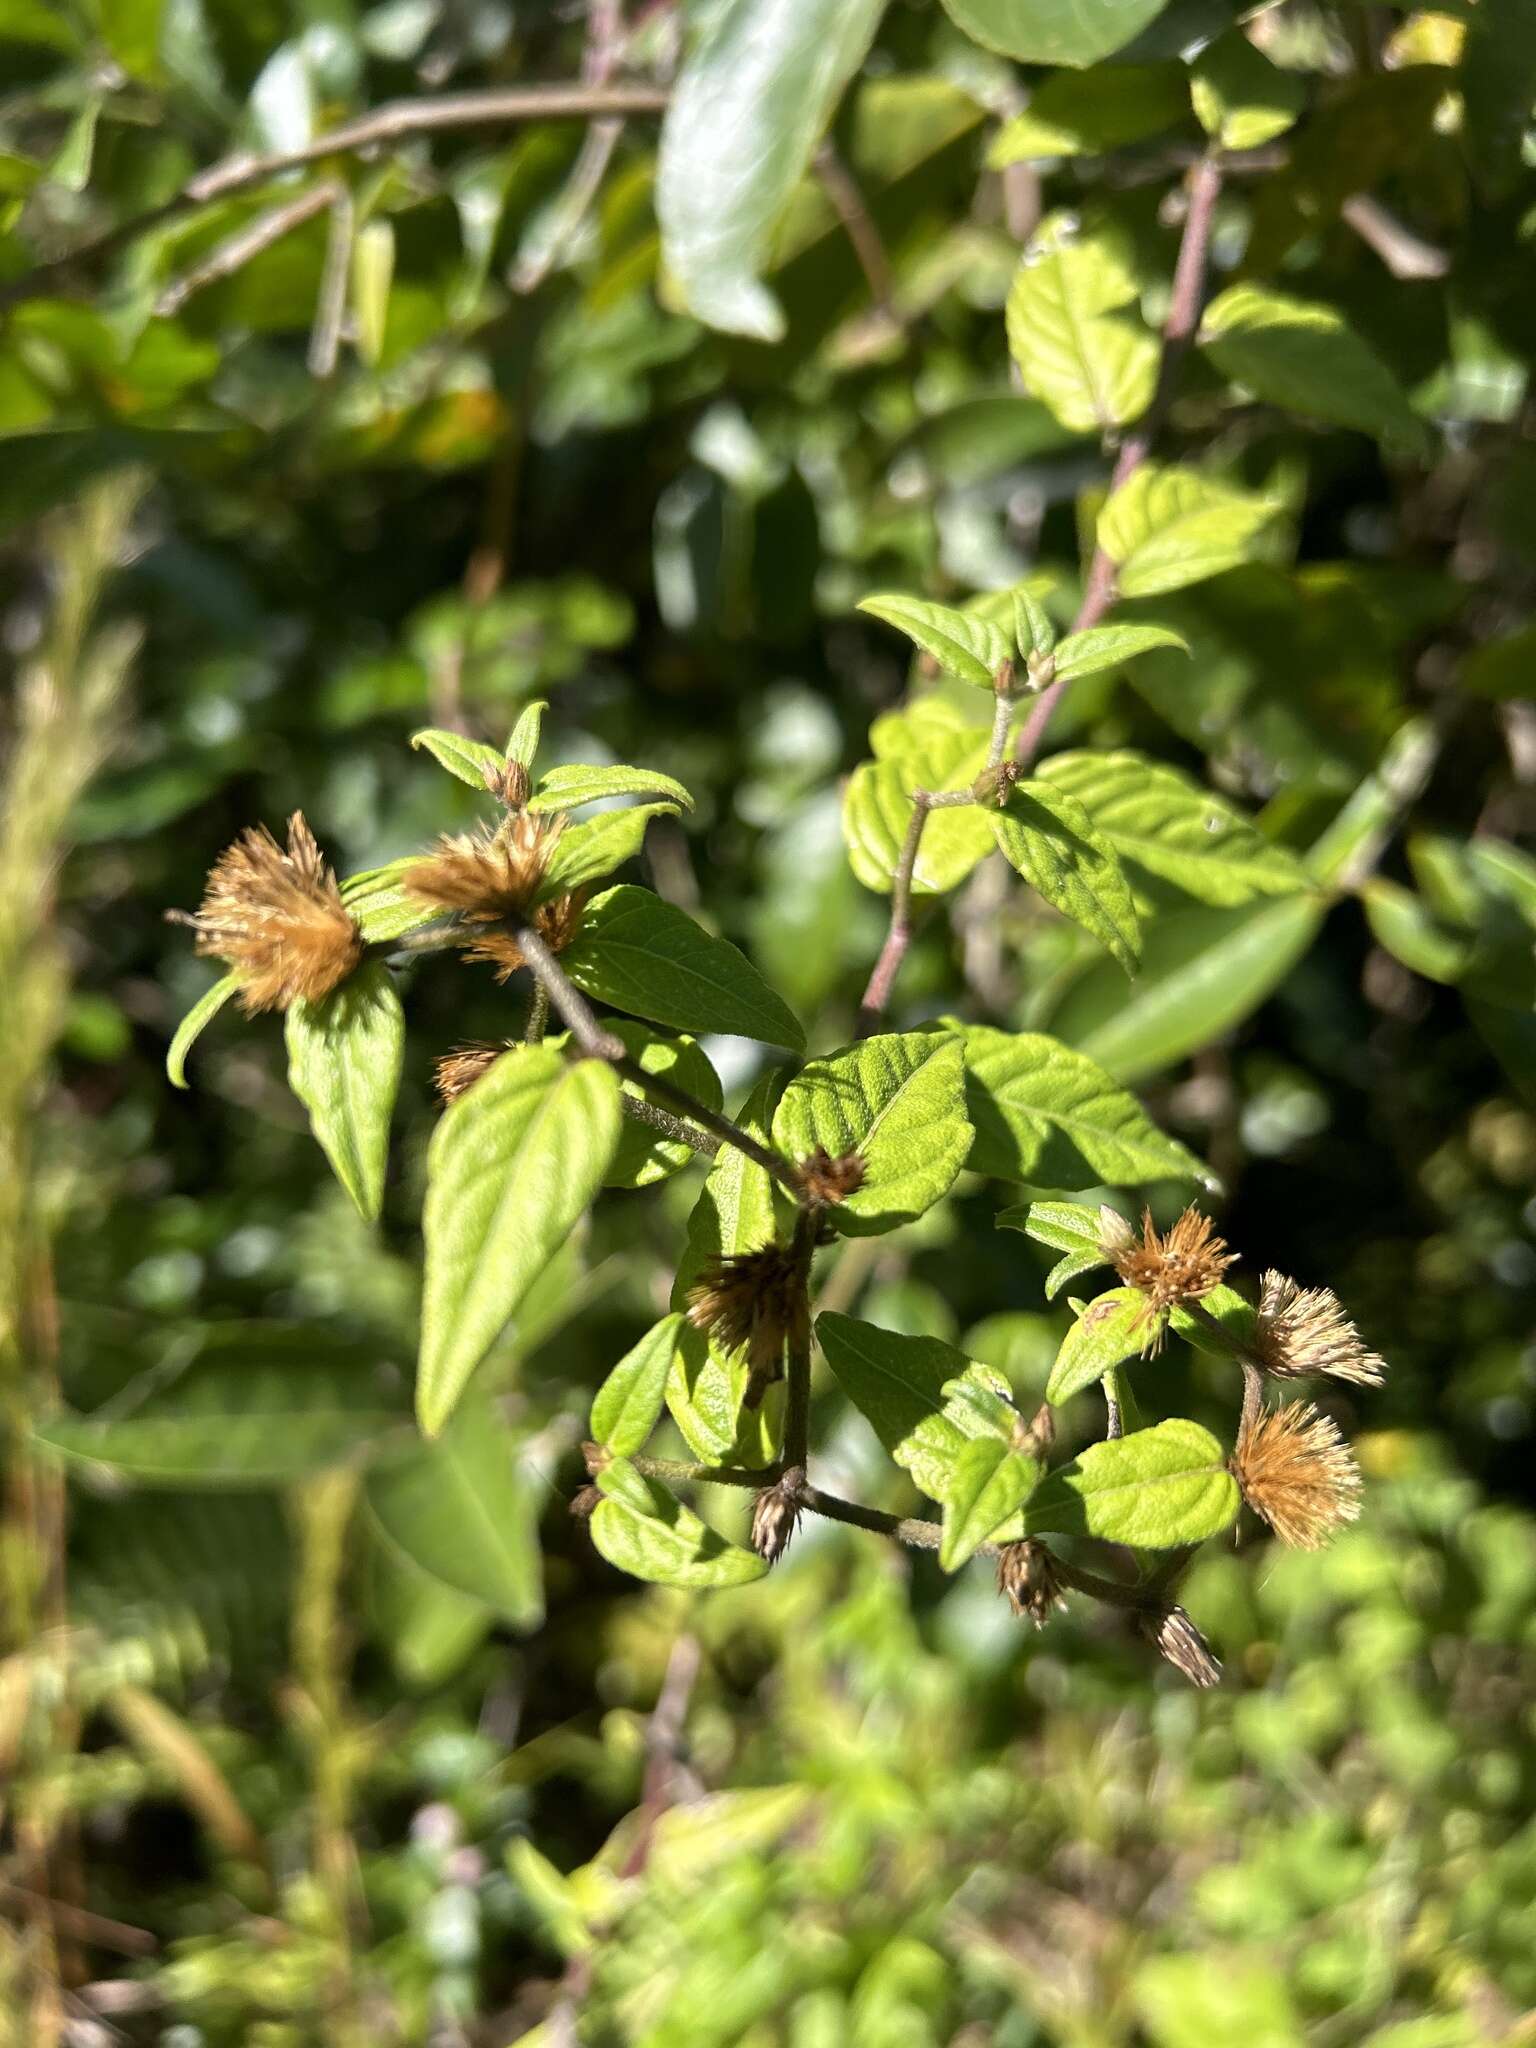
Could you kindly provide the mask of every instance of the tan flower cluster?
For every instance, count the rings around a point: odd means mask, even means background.
[[[516,811],[495,829],[483,827],[473,833],[441,836],[434,849],[407,869],[401,881],[408,892],[441,909],[459,914],[465,957],[490,961],[503,982],[526,964],[523,950],[507,921],[526,919],[554,953],[568,946],[579,924],[584,893],[566,892],[533,907],[566,821],[564,815]]]
[[[1216,1234],[1209,1218],[1189,1206],[1163,1234],[1156,1230],[1149,1211],[1144,1211],[1140,1239],[1117,1213],[1107,1207],[1101,1210],[1101,1249],[1122,1282],[1144,1295],[1145,1306],[1137,1322],[1144,1327],[1143,1349],[1155,1351],[1164,1339],[1168,1310],[1197,1301],[1215,1290],[1236,1258]]]
[[[1246,1500],[1284,1543],[1305,1550],[1318,1550],[1360,1513],[1361,1478],[1354,1456],[1333,1421],[1313,1405],[1296,1402],[1275,1410],[1260,1409],[1240,1430],[1230,1465]]]
[[[470,1088],[515,1042],[506,1041],[501,1043],[477,1042],[459,1047],[437,1059],[434,1065],[434,1084],[445,1107],[449,1106]]]
[[[301,812],[295,812],[288,821],[286,853],[264,826],[247,830],[226,850],[209,874],[203,901],[195,916],[176,915],[195,930],[197,953],[222,959],[239,980],[241,1004],[248,1013],[287,1009],[295,1000],[317,1001],[330,994],[361,962],[365,949],[360,927],[344,906],[337,882]]]
[[[1307,1289],[1273,1269],[1262,1275],[1259,1307],[1253,1341],[1258,1360],[1265,1371],[1278,1378],[1297,1378],[1320,1374],[1365,1386],[1379,1386],[1387,1371],[1383,1360],[1368,1349],[1331,1289]]]

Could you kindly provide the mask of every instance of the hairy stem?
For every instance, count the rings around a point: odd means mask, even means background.
[[[803,1207],[797,1218],[792,1250],[797,1272],[798,1299],[786,1347],[787,1384],[783,1456],[781,1462],[786,1469],[804,1469],[808,1455],[811,1380],[811,1334],[809,1292],[810,1268],[821,1218],[817,1209]]]
[[[861,1038],[878,1030],[912,936],[912,892],[915,867],[930,807],[928,791],[913,792],[914,809],[893,876],[890,921],[885,939],[861,1001],[856,1034]]]

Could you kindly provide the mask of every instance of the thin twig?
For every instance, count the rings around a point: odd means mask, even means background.
[[[812,167],[846,234],[869,288],[875,310],[898,328],[901,324],[893,303],[893,274],[883,241],[856,180],[829,139],[820,145]]]
[[[353,153],[423,134],[533,120],[615,118],[663,111],[669,98],[665,89],[643,84],[594,85],[568,82],[427,96],[393,102],[327,131],[295,150],[259,155],[241,151],[192,176],[170,199],[122,223],[75,250],[39,266],[0,290],[0,308],[53,291],[68,277],[119,252],[150,231],[198,207],[335,156]]]
[[[1447,251],[1417,235],[1371,195],[1360,193],[1345,199],[1340,208],[1340,218],[1379,258],[1394,278],[1404,281],[1434,280],[1446,276],[1451,266]]]
[[[928,792],[918,791],[913,793],[913,812],[893,876],[890,920],[884,943],[868,981],[860,1006],[857,1035],[864,1038],[878,1029],[912,936],[912,897],[914,872],[929,811]]]
[[[711,1158],[717,1156],[723,1141],[712,1134],[690,1124],[684,1119],[640,1097],[626,1093],[621,1100],[625,1114],[659,1132],[670,1140],[684,1144]]]
[[[219,242],[203,262],[165,287],[154,305],[156,317],[173,317],[194,294],[242,269],[254,257],[331,205],[339,188],[336,181],[327,179],[319,182],[285,204],[270,209],[238,231]]]

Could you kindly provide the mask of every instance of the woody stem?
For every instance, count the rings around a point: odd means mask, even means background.
[[[788,1470],[803,1469],[808,1456],[811,1374],[809,1292],[810,1268],[821,1218],[819,1208],[804,1207],[797,1216],[792,1251],[795,1268],[796,1303],[786,1346],[787,1380],[783,1464]]]

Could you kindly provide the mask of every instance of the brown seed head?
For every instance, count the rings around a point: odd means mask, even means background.
[[[465,958],[486,960],[496,965],[498,981],[504,982],[527,963],[522,948],[513,933],[491,924],[467,926],[463,949]],[[539,906],[531,915],[532,926],[552,952],[559,954],[569,945],[579,927],[587,895],[585,889],[558,896]]]
[[[479,1042],[459,1047],[436,1060],[434,1070],[435,1085],[445,1108],[467,1091],[513,1043],[508,1041],[501,1043]]]
[[[362,961],[364,945],[359,925],[343,905],[338,885],[301,813],[295,812],[289,820],[286,854],[264,826],[248,830],[223,853],[209,875],[202,906],[193,918],[179,917],[195,929],[197,953],[222,959],[239,978],[241,1004],[249,1014],[285,1008],[300,997],[315,1002],[332,992]]]
[[[1245,1499],[1285,1543],[1307,1551],[1322,1548],[1342,1526],[1356,1519],[1360,1511],[1361,1478],[1352,1453],[1333,1421],[1312,1405],[1297,1402],[1277,1410],[1260,1410],[1252,1422],[1241,1429],[1230,1464]]]
[[[1030,1538],[1003,1546],[998,1556],[997,1579],[999,1591],[1006,1596],[1016,1614],[1042,1627],[1056,1608],[1065,1607],[1066,1602],[1053,1555],[1044,1545]]]
[[[789,1247],[773,1242],[755,1251],[714,1259],[687,1295],[687,1320],[726,1351],[745,1349],[751,1372],[745,1400],[749,1407],[757,1407],[767,1386],[782,1377],[784,1344],[791,1336],[804,1337],[807,1313],[804,1269]]]
[[[818,1146],[809,1156],[799,1162],[802,1189],[806,1200],[815,1204],[829,1206],[841,1201],[863,1185],[866,1169],[862,1158],[856,1150],[833,1158],[824,1147]]]
[[[1272,1269],[1263,1274],[1253,1345],[1265,1370],[1278,1378],[1298,1378],[1321,1374],[1367,1387],[1383,1383],[1386,1369],[1383,1359],[1368,1350],[1334,1293],[1326,1288],[1308,1289]]]
[[[1140,1321],[1148,1328],[1142,1349],[1155,1350],[1162,1341],[1168,1309],[1199,1299],[1216,1289],[1235,1257],[1214,1232],[1211,1220],[1190,1206],[1163,1235],[1155,1229],[1149,1210],[1143,1212],[1142,1235],[1138,1240],[1114,1211],[1112,1223],[1105,1226],[1101,1209],[1102,1249],[1124,1285],[1137,1289],[1146,1298]]]
[[[528,801],[531,790],[531,780],[528,769],[520,761],[509,759],[498,767],[486,767],[485,778],[487,789],[511,810],[520,810]]]
[[[785,1552],[795,1532],[801,1514],[800,1483],[803,1473],[786,1474],[779,1483],[760,1492],[754,1502],[751,1526],[751,1542],[753,1549],[771,1565],[776,1564]]]
[[[1204,1636],[1181,1607],[1174,1605],[1161,1613],[1144,1616],[1140,1623],[1143,1632],[1160,1653],[1196,1687],[1207,1688],[1219,1684],[1222,1674],[1220,1665]]]
[[[564,815],[517,811],[494,830],[483,827],[472,833],[441,836],[432,852],[408,867],[401,881],[409,892],[442,909],[456,911],[471,919],[494,920],[524,913],[532,903],[566,822]]]

